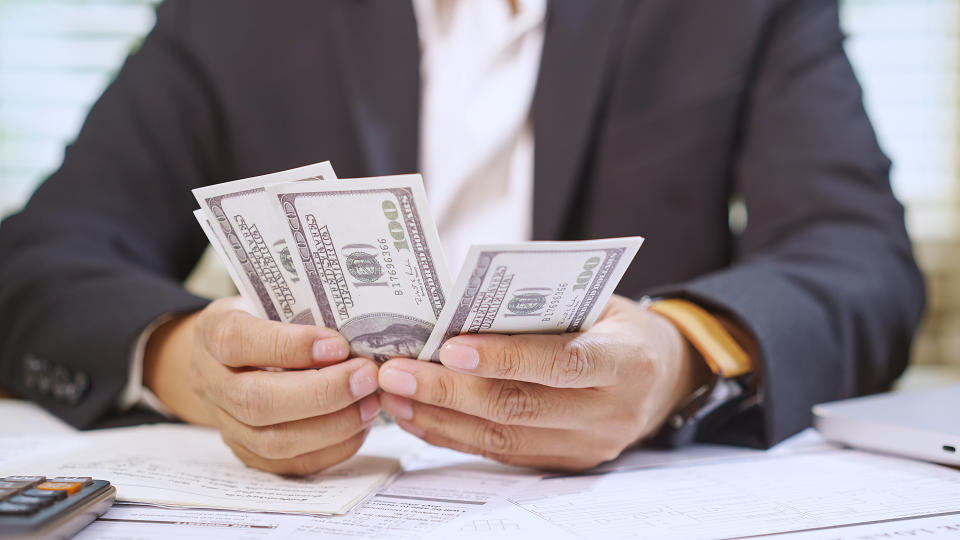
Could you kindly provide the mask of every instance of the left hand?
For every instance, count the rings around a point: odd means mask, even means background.
[[[511,464],[551,469],[582,470],[617,457],[625,448],[655,433],[672,410],[710,376],[709,370],[671,322],[624,297],[613,296],[593,328],[581,333],[554,335],[468,335],[451,338],[440,351],[442,365],[405,358],[392,359],[380,366],[381,405],[404,429],[430,443],[480,455]]]

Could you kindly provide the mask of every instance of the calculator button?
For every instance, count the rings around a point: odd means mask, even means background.
[[[57,501],[66,497],[67,495],[65,491],[56,490],[52,491],[48,490],[41,490],[34,488],[19,494],[26,497],[31,497],[51,500],[52,501]]]
[[[29,488],[28,484],[4,481],[0,481],[0,489],[8,490],[12,490],[18,493],[25,490]]]
[[[33,476],[10,476],[3,478],[0,484],[4,484],[0,487],[12,487],[16,486],[20,491],[28,490],[45,481],[45,477]]]
[[[11,481],[5,480],[0,483],[5,487],[16,487],[22,489],[28,489],[33,487],[39,484],[39,482],[35,482],[22,480],[13,480]]]
[[[47,480],[45,476],[8,476],[1,479],[0,480],[8,482],[16,483],[24,485],[29,485],[29,487],[35,486]]]
[[[36,489],[43,490],[63,491],[70,495],[74,494],[80,491],[83,487],[82,483],[70,482],[44,482],[36,487]]]
[[[17,504],[27,506],[32,506],[38,508],[43,508],[54,503],[55,501],[51,499],[47,499],[31,497],[27,497],[22,495],[17,495],[7,500],[6,503]]]
[[[90,485],[94,482],[92,477],[57,477],[49,479],[50,482],[63,483],[81,483],[84,487]]]
[[[17,494],[21,491],[15,488],[0,488],[0,501]]]
[[[21,515],[19,516],[27,515],[31,515],[35,513],[39,510],[38,506],[16,504],[8,502],[0,502],[0,516]]]

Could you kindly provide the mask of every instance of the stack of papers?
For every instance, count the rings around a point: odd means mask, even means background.
[[[82,434],[0,435],[0,474],[91,475],[113,481],[122,500],[193,508],[180,508],[119,504],[76,537],[82,539],[236,538],[278,540],[308,540],[324,538],[490,538],[507,539],[728,538],[763,535],[790,538],[884,538],[906,536],[960,538],[960,471],[942,466],[840,448],[826,443],[811,429],[768,451],[701,445],[671,451],[635,450],[588,474],[558,475],[503,465],[478,457],[429,446],[393,426],[375,426],[359,455],[321,474],[301,479],[284,478],[243,467],[213,432],[203,428],[171,425],[119,429]],[[29,462],[16,448],[46,448],[54,439],[64,451],[59,457],[47,453]],[[219,510],[215,508],[248,509],[256,512]]]
[[[420,442],[412,437],[400,440],[400,445],[388,449],[368,444],[369,450],[320,473],[300,478],[283,477],[250,468],[242,464],[222,441],[215,430],[196,426],[174,425],[153,425],[73,434],[32,437],[20,436],[11,437],[6,445],[0,437],[0,464],[0,475],[13,475],[26,471],[47,476],[89,476],[108,480],[117,487],[117,500],[124,502],[179,507],[328,515],[345,513],[388,480],[400,467],[400,459]],[[24,447],[42,453],[23,452]]]

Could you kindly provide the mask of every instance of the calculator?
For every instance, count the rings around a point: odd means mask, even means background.
[[[116,489],[109,482],[86,477],[7,476],[0,479],[0,540],[43,540],[64,539],[74,535],[109,509],[115,498]]]

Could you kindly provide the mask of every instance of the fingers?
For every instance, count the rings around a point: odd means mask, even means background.
[[[252,426],[265,426],[320,416],[341,410],[359,399],[371,394],[377,389],[377,366],[371,359],[355,358],[348,361],[318,369],[273,372],[254,369],[236,369],[225,366],[214,360],[196,362],[195,366],[204,382],[203,392],[205,397],[242,423]]]
[[[346,440],[330,447],[289,458],[272,459],[258,455],[239,443],[224,439],[237,456],[242,461],[248,466],[282,475],[289,475],[302,476],[318,472],[344,461],[355,454],[361,446],[367,433],[365,429]]]
[[[394,395],[382,395],[383,409],[394,415],[399,426],[405,430],[431,444],[479,455],[514,465],[561,470],[584,470],[615,458],[626,445],[613,441],[603,441],[591,433],[577,433],[561,430],[497,425],[488,421],[452,411],[417,403]]]
[[[597,419],[587,416],[596,408],[590,406],[598,391],[591,389],[555,389],[535,384],[506,380],[481,378],[456,372],[434,363],[408,359],[392,359],[382,365],[379,374],[379,385],[385,392],[412,398],[418,402],[458,411],[502,424],[538,427],[569,428],[587,426]]]
[[[290,324],[260,319],[243,310],[236,300],[232,298],[216,301],[203,312],[198,321],[198,335],[209,354],[225,365],[233,367],[273,367],[295,369],[314,367],[346,359],[349,355],[349,343],[335,330],[321,327]]]
[[[553,387],[566,388],[580,388],[610,386],[619,383],[616,359],[621,346],[618,341],[601,333],[556,335],[465,335],[452,338],[440,349],[439,358],[444,365],[455,370],[483,377],[531,382]]]
[[[573,456],[590,455],[603,460],[615,458],[621,448],[614,440],[601,445],[601,432],[594,432],[587,438],[572,430],[509,425],[501,424],[455,411],[415,402],[406,398],[384,393],[380,398],[385,411],[393,415],[398,422],[406,422],[407,430],[416,435],[424,437],[428,434],[460,442],[490,455],[529,456],[545,456],[561,453]]]
[[[380,409],[379,398],[375,395],[369,395],[357,403],[327,415],[267,426],[251,426],[238,421],[232,415],[221,409],[216,409],[221,433],[224,439],[239,445],[260,457],[273,460],[289,459],[341,443],[370,426]]]
[[[329,329],[261,320],[248,313],[238,299],[225,299],[213,303],[197,317],[191,369],[197,376],[191,377],[195,390],[207,400],[224,440],[244,463],[256,468],[281,474],[303,475],[318,471],[345,460],[357,451],[379,409],[379,399],[374,393],[377,388],[377,365],[369,359],[357,358],[345,361],[349,354],[349,346],[341,335]],[[281,369],[272,371],[261,369],[270,367]]]

